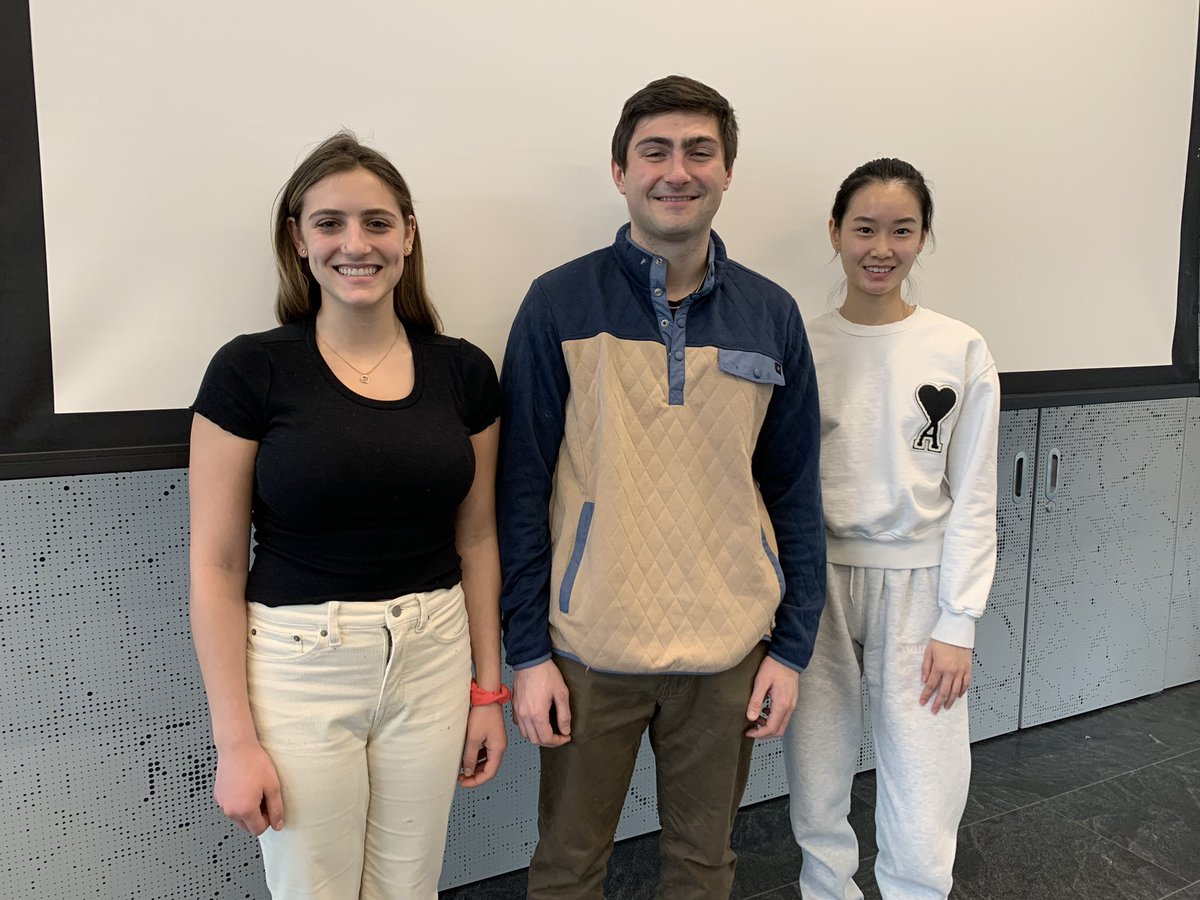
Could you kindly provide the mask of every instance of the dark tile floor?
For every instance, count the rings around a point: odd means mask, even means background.
[[[1200,686],[1199,682],[1098,711],[973,744],[972,785],[960,832],[953,895],[954,900],[1030,900],[1072,898],[1083,900],[1200,900]],[[800,854],[791,837],[785,797],[742,809],[732,837],[739,859],[732,899],[797,900]],[[619,842],[614,851],[605,892],[608,900],[639,900],[652,897],[658,866],[655,834]],[[880,897],[872,872],[875,852],[873,816],[874,773],[862,773],[856,780],[850,816],[860,838],[861,864],[857,882],[868,900]],[[441,900],[507,900],[524,896],[526,874],[522,871],[444,892]]]

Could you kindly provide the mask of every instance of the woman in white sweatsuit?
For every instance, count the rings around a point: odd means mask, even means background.
[[[807,326],[820,384],[822,423],[821,471],[828,544],[828,594],[811,663],[801,676],[798,708],[784,740],[793,830],[804,856],[800,885],[805,900],[855,900],[864,896],[852,880],[859,861],[857,840],[847,820],[855,763],[863,729],[860,678],[866,676],[877,766],[877,884],[886,900],[948,897],[958,825],[965,804],[970,770],[966,693],[970,679],[975,623],[982,613],[992,580],[996,553],[995,506],[999,387],[994,363],[980,334],[964,324],[904,300],[900,288],[931,232],[933,203],[923,175],[902,160],[878,159],[859,167],[840,185],[828,227],[847,277],[845,303]]]

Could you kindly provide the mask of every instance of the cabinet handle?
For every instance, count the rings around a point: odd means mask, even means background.
[[[1013,500],[1019,502],[1025,498],[1025,479],[1027,459],[1027,455],[1023,450],[1016,454],[1014,458],[1012,478],[1012,496]]]
[[[1047,458],[1047,470],[1045,488],[1045,492],[1047,500],[1053,500],[1057,495],[1061,478],[1061,450],[1054,448],[1049,451]]]

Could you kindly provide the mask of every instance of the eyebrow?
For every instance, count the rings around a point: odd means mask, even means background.
[[[877,224],[877,220],[869,216],[862,215],[853,217],[852,221],[858,222],[862,222],[870,224]],[[915,224],[918,220],[914,217],[905,217],[895,220],[891,224]]]
[[[376,208],[364,210],[360,212],[360,216],[386,216],[392,218],[397,218],[398,214],[394,211],[383,208]],[[308,215],[309,219],[325,216],[346,216],[345,211],[331,208],[315,210]]]
[[[706,135],[701,135],[687,138],[683,140],[682,147],[686,150],[701,144],[707,144],[718,145],[717,138]],[[640,148],[646,145],[660,145],[668,148],[673,147],[673,142],[669,139],[665,137],[649,136],[637,142],[634,148]]]

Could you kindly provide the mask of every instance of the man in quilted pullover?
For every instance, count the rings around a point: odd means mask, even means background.
[[[502,599],[507,660],[515,670],[514,717],[523,735],[541,748],[539,842],[529,871],[529,898],[599,898],[616,828],[644,731],[649,728],[656,761],[662,852],[660,898],[728,898],[735,862],[728,837],[747,779],[753,740],[781,736],[794,708],[799,673],[809,660],[824,598],[825,551],[819,488],[819,410],[811,354],[796,303],[781,287],[729,259],[711,224],[732,178],[738,135],[734,112],[722,95],[695,80],[673,75],[651,83],[626,101],[612,141],[612,176],[630,211],[612,245],[554,269],[533,282],[513,324],[501,374],[505,400],[498,492],[504,581]]]

